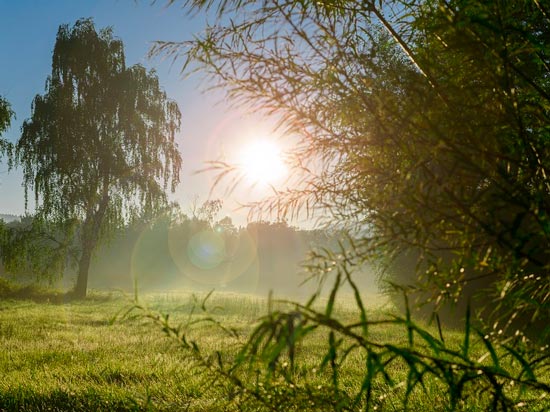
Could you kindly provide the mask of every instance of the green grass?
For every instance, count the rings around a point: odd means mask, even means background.
[[[37,300],[3,299],[0,304],[0,411],[78,411],[101,410],[131,411],[152,410],[213,411],[238,410],[239,402],[230,400],[234,394],[229,387],[192,361],[174,339],[167,338],[159,326],[140,316],[120,316],[132,305],[129,297],[95,292],[87,301]],[[231,357],[253,329],[258,317],[267,313],[267,300],[246,295],[216,293],[209,299],[209,305],[217,320],[239,332],[237,337],[231,337],[210,323],[199,323],[192,330],[192,338],[199,342],[205,356],[218,350]],[[314,332],[298,349],[299,365],[295,372],[296,381],[306,383],[311,390],[323,393],[331,384],[328,370],[319,371],[318,365],[326,347],[326,334],[320,330]],[[187,322],[194,302],[190,293],[146,295],[142,299],[152,310],[170,314],[171,324]],[[427,380],[425,390],[415,390],[411,396],[411,410],[444,410],[444,388],[434,380]],[[343,364],[339,384],[344,390],[357,388],[364,370],[364,360],[359,353],[353,353]],[[380,400],[380,410],[398,411],[403,409],[391,389],[381,384],[375,388],[375,394]],[[397,329],[385,327],[373,331],[372,339],[398,344],[406,342],[406,334]],[[337,309],[339,318],[354,318],[356,314],[352,307],[341,304]],[[458,348],[462,338],[459,332],[446,331],[447,339]],[[479,410],[476,399],[469,399],[460,410]],[[369,310],[371,317],[379,316],[388,308],[378,309],[373,305]],[[244,410],[258,410],[259,404],[241,405]],[[273,396],[288,396],[296,392],[274,391]],[[252,371],[247,377],[245,372],[241,377],[251,382],[255,379]],[[303,410],[309,404],[305,401],[296,410]],[[311,410],[319,410],[320,405],[309,405]],[[402,375],[404,380],[407,372],[403,366]],[[197,313],[191,319],[203,316]]]

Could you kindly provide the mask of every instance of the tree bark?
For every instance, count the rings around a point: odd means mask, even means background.
[[[87,293],[88,277],[91,260],[94,250],[99,240],[100,231],[109,202],[108,187],[107,182],[104,184],[103,195],[96,211],[88,213],[82,228],[81,238],[82,250],[82,254],[80,258],[76,284],[74,290],[74,297],[81,299],[86,297]]]
[[[82,299],[86,297],[87,291],[88,277],[92,254],[93,248],[89,246],[83,246],[82,254],[79,263],[78,271],[77,280],[74,290],[74,296],[77,298]]]

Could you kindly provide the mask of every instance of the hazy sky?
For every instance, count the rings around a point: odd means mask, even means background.
[[[148,60],[146,56],[153,40],[181,40],[188,39],[203,28],[206,20],[205,16],[190,18],[176,4],[166,9],[164,0],[151,5],[149,1],[123,0],[0,0],[0,46],[2,61],[0,68],[0,93],[11,103],[17,118],[3,137],[14,142],[18,139],[22,122],[30,116],[31,102],[36,94],[43,93],[46,79],[51,72],[51,57],[59,24],[72,24],[81,17],[93,17],[97,29],[113,26],[115,36],[121,38],[125,47],[127,65],[141,63],[147,67],[156,69],[162,85],[169,97],[177,101],[183,115],[182,130],[177,138],[184,162],[181,184],[173,198],[181,204],[184,211],[188,212],[193,199],[197,197],[202,201],[207,199],[213,176],[205,174],[195,175],[195,171],[204,167],[204,161],[223,158],[231,159],[239,149],[247,145],[251,141],[269,133],[271,129],[268,123],[232,109],[223,100],[223,93],[203,94],[204,83],[198,75],[183,80],[178,65],[160,58]],[[0,163],[0,213],[24,213],[24,199],[21,174],[18,170],[7,173],[7,166],[4,158]],[[225,206],[222,213],[231,215],[237,224],[245,223],[245,211],[236,211],[237,201],[245,201],[244,195],[257,197],[261,195],[261,188],[236,192],[231,199],[224,199]],[[223,197],[223,186],[212,194],[213,198]]]

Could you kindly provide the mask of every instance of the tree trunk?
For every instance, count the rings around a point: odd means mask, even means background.
[[[81,240],[82,250],[82,254],[79,261],[77,280],[74,291],[74,296],[81,299],[85,298],[87,293],[87,289],[89,269],[93,253],[99,239],[100,229],[104,214],[103,208],[100,208],[99,212],[94,214],[92,218],[85,221],[82,228]]]
[[[92,245],[83,245],[82,255],[79,262],[77,280],[74,291],[74,296],[77,298],[82,299],[86,297],[87,291],[88,276],[91,259],[93,251],[93,247],[89,247]]]
[[[94,250],[99,240],[100,231],[108,205],[109,200],[108,191],[108,180],[104,184],[102,199],[97,208],[97,210],[89,212],[83,224],[81,236],[82,254],[80,259],[76,284],[74,290],[74,297],[82,299],[86,297],[87,291],[88,277],[91,260]]]

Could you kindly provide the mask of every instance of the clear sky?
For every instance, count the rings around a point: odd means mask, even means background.
[[[177,101],[183,115],[182,129],[178,137],[184,163],[181,183],[173,198],[180,203],[184,212],[188,212],[192,201],[197,197],[202,201],[208,198],[213,175],[193,173],[204,166],[205,161],[234,157],[237,150],[252,141],[270,133],[271,126],[266,122],[228,107],[221,92],[205,94],[201,92],[205,85],[199,75],[183,79],[178,65],[160,58],[148,60],[146,56],[152,42],[156,40],[186,40],[204,28],[207,16],[188,17],[177,4],[167,8],[162,0],[152,5],[149,1],[119,0],[0,0],[0,92],[11,104],[17,116],[11,128],[2,136],[13,142],[18,139],[22,122],[30,116],[31,102],[36,94],[43,93],[46,79],[51,72],[51,57],[59,24],[72,24],[81,17],[93,17],[97,29],[112,25],[116,36],[124,41],[127,65],[139,63],[156,70],[162,85],[169,97]],[[17,170],[7,173],[7,166],[4,158],[0,162],[0,213],[22,214],[24,210],[24,194],[21,184],[21,172]],[[259,188],[237,191],[229,198],[224,198],[224,191],[222,187],[210,197],[224,199],[224,214],[229,214],[237,224],[244,224],[246,211],[236,210],[237,204],[261,196],[263,191]]]

